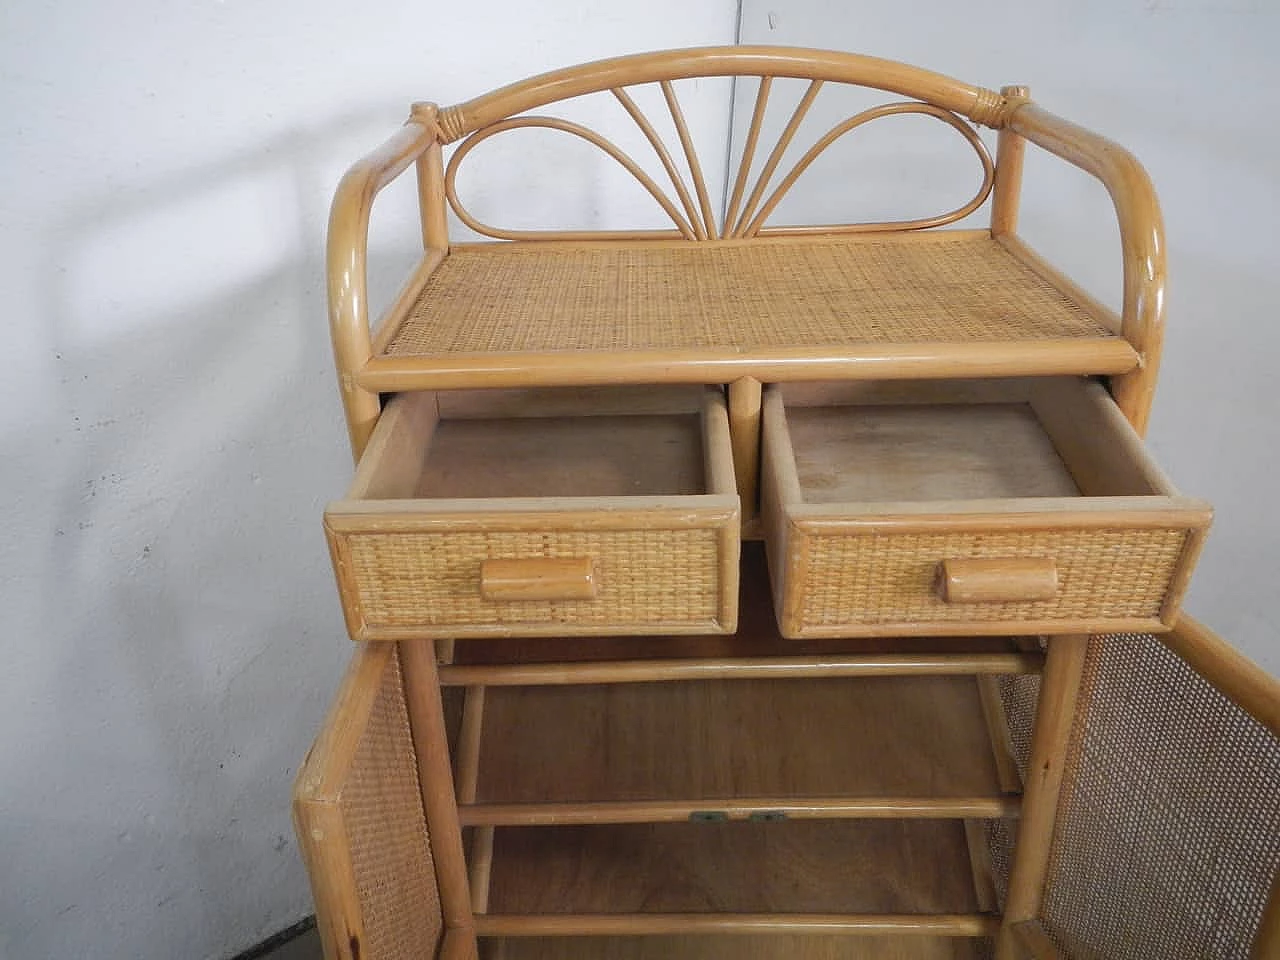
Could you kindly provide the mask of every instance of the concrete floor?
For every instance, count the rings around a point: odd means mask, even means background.
[[[313,927],[302,934],[262,956],[261,960],[322,960],[322,952],[317,930]]]

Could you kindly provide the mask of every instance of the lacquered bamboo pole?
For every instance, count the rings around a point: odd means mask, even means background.
[[[440,111],[440,123],[447,142],[501,120],[560,100],[617,87],[695,77],[751,76],[804,78],[865,86],[932,103],[987,124],[1002,122],[1005,104],[994,91],[970,85],[946,76],[901,63],[854,54],[787,47],[742,45],[683,49],[633,55],[582,64],[529,78]]]
[[[999,918],[978,914],[738,914],[692,913],[656,914],[595,914],[517,915],[487,914],[476,918],[476,931],[481,936],[596,936],[802,933],[852,935],[912,934],[930,936],[982,937],[995,935]]]
[[[458,803],[472,803],[476,800],[479,772],[485,691],[485,686],[471,686],[466,689],[462,717],[457,741],[455,774]]]
[[[447,204],[444,187],[444,174],[442,148],[438,140],[434,140],[416,160],[416,167],[421,225],[424,251],[447,252],[449,246],[447,212]],[[436,129],[438,110],[436,104],[414,104],[413,116],[432,130]]]
[[[450,929],[445,932],[437,960],[478,960],[478,946],[473,932],[469,930]]]
[[[975,898],[980,911],[987,914],[994,914],[998,912],[998,901],[986,839],[981,820],[965,819],[963,823],[973,881]]]
[[[1050,637],[1042,680],[1023,798],[1022,816],[1018,828],[1004,916],[1006,926],[1038,919],[1046,881],[1064,769],[1089,641],[1086,635]],[[1005,936],[998,945],[997,960],[1013,960],[1012,938]]]
[[[446,686],[522,686],[625,683],[679,680],[808,678],[922,675],[941,676],[980,674],[1026,674],[1040,671],[1045,657],[1034,653],[821,655],[766,658],[718,658],[493,665],[449,665],[440,667],[441,683]]]
[[[486,914],[488,909],[490,882],[494,848],[494,826],[481,826],[476,828],[472,843],[470,873],[470,890],[473,910],[475,914]]]
[[[731,382],[728,387],[728,408],[734,467],[741,506],[743,525],[754,519],[758,512],[759,464],[762,384],[757,378],[745,377]]]
[[[1124,276],[1123,333],[1142,359],[1136,370],[1112,379],[1112,389],[1118,404],[1140,435],[1145,433],[1160,363],[1164,332],[1164,292],[1167,270],[1163,220],[1156,195],[1147,172],[1131,153],[1108,139],[1054,115],[1029,102],[1014,107],[1009,114],[1006,128],[1101,180],[1112,199],[1120,229]]]
[[[997,142],[997,152],[991,214],[991,232],[994,237],[1016,232],[1019,213],[1026,140],[1007,128],[999,132]],[[1012,85],[1001,88],[1000,95],[1012,99],[1029,99],[1030,91],[1028,86]]]
[[[401,641],[399,648],[406,702],[417,761],[424,810],[430,835],[442,911],[446,927],[468,928],[473,922],[469,891],[469,881],[458,818],[434,645],[430,639]]]
[[[730,821],[749,820],[764,813],[792,820],[933,818],[938,819],[975,818],[1015,818],[1020,815],[1021,799],[1015,796],[926,798],[922,797],[878,797],[874,798],[761,796],[681,800],[601,802],[488,803],[460,806],[459,817],[463,826],[534,826],[683,822],[698,812],[712,811]]]
[[[528,386],[570,386],[669,383],[725,383],[747,376],[773,382],[847,379],[880,380],[1098,374],[1126,374],[1139,364],[1133,345],[1120,337],[1003,342],[914,343],[906,353],[901,344],[861,343],[847,348],[779,347],[728,351],[724,348],[640,349],[619,353],[552,351],[504,354],[466,353],[432,355],[429,359],[412,356],[376,356],[353,375],[360,389],[376,392]]]
[[[977,676],[977,681],[984,718],[989,734],[998,779],[1002,790],[1011,794],[1022,791],[1022,779],[1016,763],[1011,735],[996,677],[992,675]]]
[[[367,251],[369,223],[373,201],[377,194],[411,164],[434,142],[435,129],[416,122],[409,122],[376,150],[349,169],[337,187],[331,208],[328,229],[327,268],[330,327],[339,382],[354,457],[358,460],[381,410],[378,391],[357,383],[356,377],[372,356],[367,295]]]

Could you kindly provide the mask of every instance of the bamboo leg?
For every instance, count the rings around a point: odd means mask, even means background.
[[[762,386],[760,381],[750,376],[731,382],[728,388],[728,402],[733,460],[741,506],[741,517],[744,525],[756,518],[759,481],[759,462]]]
[[[430,833],[442,911],[446,927],[471,928],[474,924],[469,893],[469,885],[458,817],[434,646],[430,639],[401,641],[399,647],[406,699],[417,762],[424,809]]]
[[[1048,644],[1024,793],[1023,803],[1012,864],[1002,934],[997,944],[997,960],[1013,960],[1016,954],[1010,928],[1019,923],[1038,919],[1042,903],[1067,752],[1089,639],[1085,634],[1050,638]]]

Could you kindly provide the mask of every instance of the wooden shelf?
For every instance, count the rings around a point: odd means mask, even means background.
[[[901,235],[783,238],[697,243],[683,241],[537,242],[455,245],[388,319],[378,338],[379,350],[357,375],[361,387],[381,391],[593,383],[722,382],[747,375],[773,381],[804,379],[1124,373],[1138,366],[1134,348],[1115,332],[1115,319],[1048,276],[1039,264],[983,231],[940,231]]]
[[[780,935],[753,938],[747,953],[741,937],[728,935],[704,935],[700,936],[496,938],[481,939],[480,960],[741,960],[747,955],[753,960],[986,960],[990,949],[987,941],[965,938],[878,936],[872,935],[853,937],[813,935]]]
[[[767,811],[785,811],[789,817],[947,816],[1015,816],[1018,798],[1003,794],[977,679],[967,676],[911,676],[831,679],[713,680],[696,682],[492,688],[485,692],[475,803],[460,807],[462,824],[685,820],[698,809],[720,811],[733,820]]]
[[[983,913],[963,822],[939,820],[864,820],[772,823],[684,823],[496,829],[487,886],[487,912],[476,917],[478,933],[494,935],[715,933],[720,932],[773,933],[807,930],[820,933],[917,932],[957,936],[989,935],[993,917]]]

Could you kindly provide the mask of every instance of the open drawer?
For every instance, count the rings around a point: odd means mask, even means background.
[[[778,622],[784,637],[869,635],[1161,631],[1171,627],[1212,515],[1208,504],[1179,496],[1100,384],[1075,377],[998,381],[774,386],[764,399],[762,506]]]
[[[723,391],[698,386],[648,389],[528,390],[456,394],[410,393],[392,399],[376,426],[346,500],[329,505],[325,524],[350,634],[357,639],[653,633],[719,633],[736,629],[740,519]]]

